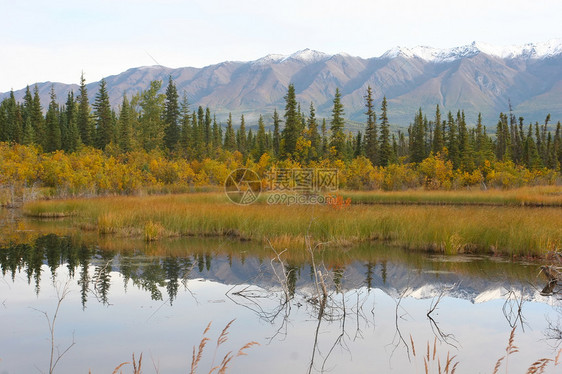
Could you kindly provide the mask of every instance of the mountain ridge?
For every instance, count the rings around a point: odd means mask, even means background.
[[[500,112],[507,112],[511,101],[515,116],[524,116],[526,122],[543,121],[548,112],[554,120],[562,119],[562,104],[559,99],[562,86],[562,39],[553,39],[543,43],[529,43],[519,46],[497,47],[481,42],[450,48],[415,47],[411,48],[395,47],[378,57],[364,58],[343,53],[330,54],[306,48],[288,55],[269,54],[253,61],[226,61],[200,68],[189,67],[173,68],[158,65],[137,67],[105,78],[111,103],[117,109],[125,92],[129,96],[147,88],[151,80],[163,80],[163,92],[169,75],[174,79],[180,93],[185,92],[193,109],[200,105],[209,107],[216,112],[218,120],[224,120],[230,111],[235,117],[244,114],[249,122],[256,121],[260,113],[268,120],[274,109],[281,111],[284,107],[284,96],[290,82],[295,84],[297,97],[306,113],[311,101],[316,106],[318,116],[329,118],[335,89],[340,88],[347,119],[351,121],[364,122],[364,96],[368,85],[372,87],[376,105],[386,96],[389,102],[389,115],[391,123],[407,126],[411,122],[416,111],[421,108],[431,120],[438,103],[443,111],[465,110],[468,123],[474,124],[478,113],[482,112],[486,126],[494,127]],[[69,90],[77,91],[77,84],[43,82],[37,84],[44,109],[48,106],[50,88],[53,84],[59,103],[63,103]],[[99,82],[92,82],[87,85],[90,102],[94,101]],[[15,98],[21,101],[26,89],[14,91]],[[8,93],[0,93],[0,99],[8,97]]]

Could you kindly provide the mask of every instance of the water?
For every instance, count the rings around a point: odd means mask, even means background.
[[[190,371],[193,349],[198,346],[205,328],[212,323],[198,372],[206,373],[230,351],[235,354],[248,342],[260,343],[246,350],[247,356],[234,357],[229,366],[231,373],[368,373],[401,373],[424,372],[424,357],[430,345],[430,372],[437,372],[437,359],[443,367],[448,353],[458,362],[457,373],[491,373],[497,360],[504,355],[513,326],[518,351],[508,358],[509,373],[523,373],[537,359],[555,357],[562,311],[562,304],[556,296],[541,296],[542,278],[537,276],[540,264],[508,261],[501,258],[467,256],[449,257],[414,254],[382,246],[367,245],[345,250],[339,249],[315,253],[314,266],[320,271],[328,294],[323,306],[322,286],[315,278],[311,257],[302,251],[281,253],[282,264],[271,250],[253,244],[210,239],[185,239],[149,245],[129,240],[74,238],[45,235],[24,244],[0,249],[0,263],[3,275],[0,282],[0,373],[48,372],[51,349],[50,326],[60,299],[54,330],[54,358],[71,346],[58,362],[55,373],[111,373],[118,365],[142,354],[143,372],[185,373]],[[232,319],[226,341],[215,351],[218,335]],[[132,372],[132,365],[122,366],[123,372]],[[550,364],[550,373],[561,369]]]

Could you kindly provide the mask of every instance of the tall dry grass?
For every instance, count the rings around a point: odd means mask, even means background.
[[[291,246],[304,248],[305,238],[309,236],[316,241],[329,242],[336,246],[343,246],[364,241],[381,240],[411,249],[433,250],[450,254],[462,252],[489,252],[518,255],[541,255],[560,247],[562,243],[562,209],[551,207],[545,208],[505,206],[487,206],[353,205],[338,209],[328,206],[312,205],[269,205],[264,203],[242,206],[230,204],[222,193],[204,193],[193,195],[176,195],[133,197],[113,197],[79,200],[64,200],[32,202],[24,205],[24,214],[35,216],[71,215],[73,224],[83,227],[95,227],[100,234],[115,234],[120,236],[143,237],[148,241],[166,237],[183,236],[224,236],[261,241],[270,240],[274,246]]]
[[[562,186],[535,186],[531,187],[524,187],[506,190],[500,189],[496,189],[482,190],[478,189],[464,190],[436,190],[430,191],[421,189],[401,191],[346,191],[342,193],[345,198],[349,197],[355,204],[359,203],[370,204],[411,204],[444,205],[488,205],[511,206],[547,206],[562,207]]]
[[[238,357],[247,355],[247,351],[254,346],[259,345],[259,343],[252,341],[247,343],[238,350],[236,354],[232,351],[228,351],[223,357],[220,363],[216,364],[217,355],[220,350],[228,341],[229,330],[234,322],[232,319],[223,329],[217,338],[213,355],[208,374],[225,374],[229,368],[233,360]],[[196,374],[201,371],[199,369],[204,356],[206,348],[211,341],[208,335],[211,329],[212,322],[209,323],[204,330],[200,341],[198,345],[193,347],[191,365],[189,369],[189,374]],[[120,364],[114,369],[113,374],[122,373],[121,369],[128,365],[132,365],[133,374],[142,374],[142,352],[137,362],[133,352],[132,362],[124,362]],[[155,364],[156,371],[159,371]]]

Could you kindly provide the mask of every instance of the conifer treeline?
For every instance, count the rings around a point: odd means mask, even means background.
[[[487,161],[509,161],[530,169],[548,168],[559,171],[562,161],[562,140],[561,125],[559,121],[554,132],[548,130],[551,115],[547,115],[543,124],[525,124],[522,117],[516,118],[510,107],[508,114],[500,113],[495,137],[488,136],[480,114],[476,127],[467,127],[464,112],[442,114],[438,105],[430,121],[420,108],[406,133],[399,131],[393,135],[389,127],[387,99],[383,98],[380,109],[376,109],[371,88],[367,89],[365,97],[366,129],[353,134],[345,131],[345,113],[339,90],[335,92],[331,119],[316,119],[314,104],[310,103],[308,114],[304,114],[296,98],[294,85],[290,84],[285,99],[285,110],[282,116],[275,110],[272,116],[273,130],[265,130],[265,119],[260,115],[257,131],[247,130],[243,114],[236,130],[231,113],[224,128],[208,108],[199,107],[192,111],[185,95],[181,99],[171,76],[164,94],[159,94],[162,81],[152,81],[149,88],[133,96],[130,101],[125,94],[118,112],[111,108],[105,80],[101,79],[99,91],[91,108],[83,75],[77,97],[70,91],[63,106],[59,103],[52,87],[48,108],[44,116],[36,85],[33,94],[28,86],[22,103],[16,101],[13,92],[0,103],[0,141],[39,146],[46,152],[61,150],[73,152],[84,146],[122,153],[138,150],[151,151],[160,150],[170,157],[197,160],[217,158],[221,151],[240,152],[244,159],[258,160],[265,152],[279,160],[291,159],[303,165],[324,159],[349,161],[363,155],[375,166],[421,162],[432,155],[437,155],[451,162],[454,169],[470,172],[482,166]]]

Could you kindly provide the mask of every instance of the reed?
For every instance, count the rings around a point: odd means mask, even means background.
[[[351,244],[376,240],[411,249],[436,251],[451,254],[467,252],[497,253],[522,256],[541,256],[562,246],[562,210],[554,207],[487,206],[411,205],[354,205],[337,208],[320,205],[270,205],[260,202],[247,206],[241,206],[229,203],[224,195],[219,193],[201,193],[195,194],[134,197],[107,197],[103,198],[41,201],[26,204],[22,210],[28,216],[71,215],[70,221],[78,227],[97,228],[98,233],[132,237],[144,237],[147,241],[176,236],[220,236],[265,242],[269,240],[277,246],[303,248],[307,236],[316,242],[329,242],[332,246],[345,247]]]
[[[427,343],[427,350],[423,355],[424,369],[424,373],[427,374],[434,372],[441,374],[454,374],[456,370],[459,363],[456,359],[456,356],[450,356],[450,352],[447,352],[447,358],[442,362],[437,351],[437,338],[434,338],[433,347],[432,351],[429,340]],[[410,334],[410,342],[413,355],[414,358],[417,358],[415,346],[414,341]]]
[[[512,206],[553,206],[558,207],[562,206],[562,186],[535,186],[531,187],[525,187],[506,190],[499,189],[481,190],[477,189],[455,190],[438,190],[430,191],[421,189],[401,191],[346,191],[341,194],[345,198],[350,198],[356,204],[360,203],[365,204],[410,204],[433,205],[469,205]]]

